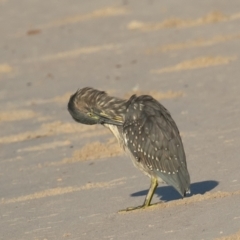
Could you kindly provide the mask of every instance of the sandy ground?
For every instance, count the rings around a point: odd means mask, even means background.
[[[124,0],[80,1],[0,0],[0,157],[0,240],[12,240],[107,239],[111,240],[182,239],[204,240],[211,239],[240,239],[240,136],[240,0],[169,1],[163,0],[136,1]],[[149,179],[132,166],[131,160],[125,156],[108,130],[98,126],[85,126],[73,122],[66,108],[70,94],[85,86],[91,86],[117,96],[126,98],[134,94],[150,93],[167,107],[179,126],[185,147],[191,180],[192,195],[183,200],[171,186],[160,184],[153,199],[154,203],[162,202],[146,210],[122,214],[116,213],[121,209],[142,204],[150,183]]]

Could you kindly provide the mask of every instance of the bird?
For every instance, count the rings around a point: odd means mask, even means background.
[[[116,138],[123,149],[131,158],[134,166],[140,170],[151,179],[150,187],[142,205],[135,207],[130,207],[121,211],[130,211],[138,209],[144,209],[150,206],[152,198],[159,182],[164,182],[174,187],[183,199],[187,193],[190,194],[190,176],[187,167],[186,157],[181,137],[177,125],[166,108],[150,95],[143,95],[137,96],[134,94],[128,99],[122,99],[108,95],[105,91],[101,91],[90,87],[85,87],[76,91],[70,98],[68,104],[68,110],[73,119],[79,123],[90,125],[100,124],[109,129]]]

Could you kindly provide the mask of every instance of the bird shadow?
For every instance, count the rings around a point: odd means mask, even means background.
[[[203,194],[215,188],[219,183],[218,181],[210,180],[206,181],[199,182],[193,183],[190,185],[191,193],[186,196],[189,197],[196,194]],[[160,200],[163,201],[170,201],[179,199],[182,196],[171,186],[161,186],[156,189],[155,194],[157,194]],[[146,190],[144,190],[136,192],[130,195],[134,197],[146,195],[148,193],[148,189]]]

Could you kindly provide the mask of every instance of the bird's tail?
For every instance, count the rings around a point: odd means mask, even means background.
[[[190,190],[190,177],[188,171],[185,167],[182,166],[175,174],[171,174],[169,177],[168,173],[162,174],[160,176],[163,181],[172,186],[179,192],[182,197],[185,197],[186,195],[191,193]]]

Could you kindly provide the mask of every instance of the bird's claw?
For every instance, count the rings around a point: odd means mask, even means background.
[[[142,205],[141,206],[133,207],[129,207],[125,209],[118,211],[118,213],[130,212],[131,211],[143,209],[148,207],[150,206]]]

